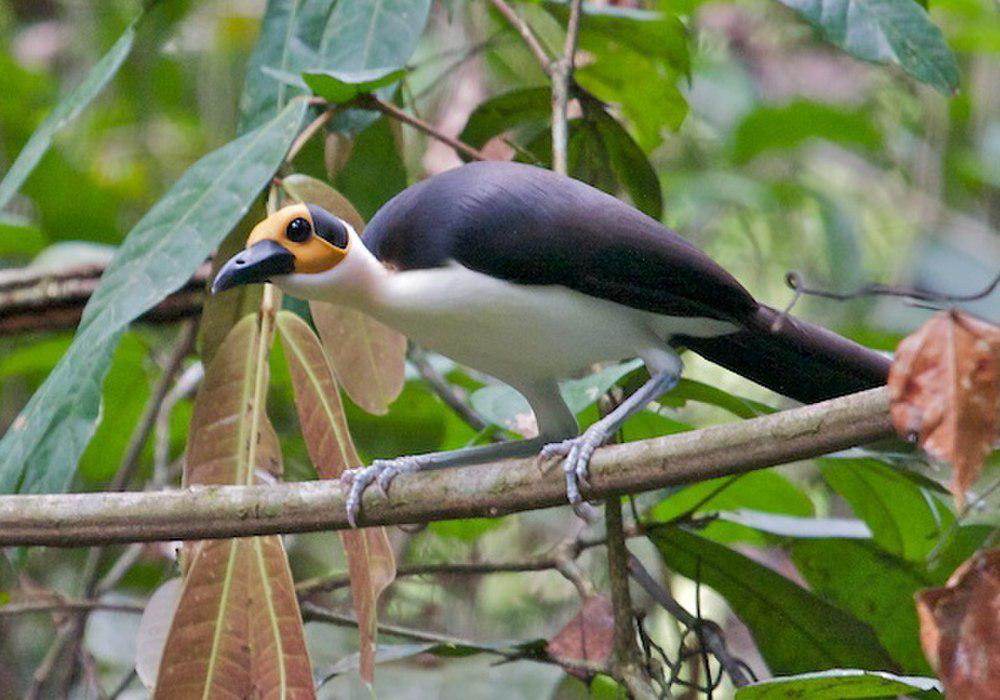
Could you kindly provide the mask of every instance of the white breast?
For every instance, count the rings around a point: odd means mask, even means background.
[[[708,319],[665,317],[644,312],[558,286],[535,286],[510,283],[454,264],[448,267],[392,273],[381,279],[368,312],[425,346],[515,386],[572,376],[595,363],[641,356],[653,370],[677,363],[665,339],[673,334],[714,335],[733,331],[733,325]]]

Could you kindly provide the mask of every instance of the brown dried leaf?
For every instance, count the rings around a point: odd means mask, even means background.
[[[361,464],[351,438],[335,378],[319,340],[308,325],[294,313],[282,311],[277,315],[277,325],[282,337],[295,393],[295,401],[304,438],[312,460],[321,478],[336,479],[344,470]],[[340,532],[348,567],[354,606],[359,625],[360,651],[360,671],[362,679],[369,683],[373,683],[377,629],[377,599],[396,576],[394,555],[384,527]]]
[[[892,419],[897,431],[906,438],[916,437],[920,446],[934,457],[951,463],[953,468],[951,490],[959,507],[964,507],[966,491],[978,477],[984,461],[992,446],[1000,437],[1000,328],[957,310],[938,312],[916,332],[900,343],[888,376]]]
[[[352,309],[319,302],[310,302],[312,315],[339,381],[350,398],[360,407],[372,414],[383,415],[402,390],[405,378],[406,337],[366,315]]]
[[[404,381],[406,341],[405,336],[358,311],[321,302],[310,302],[310,308],[314,322],[320,334],[338,380],[352,401],[368,412],[381,415],[387,412],[389,406],[402,390]],[[351,224],[359,235],[364,231],[364,221],[356,210],[344,196],[322,181],[301,174],[293,174],[282,180],[282,186],[291,196],[299,201],[317,204]]]
[[[278,474],[282,472],[280,447],[262,406],[255,410],[257,389],[256,370],[262,347],[257,316],[246,316],[233,327],[208,367],[196,397],[188,444],[184,475],[184,484],[247,484],[253,482],[255,468]]]
[[[163,655],[153,697],[315,698],[311,667],[305,643],[299,608],[285,552],[279,536],[201,541],[185,579],[180,602],[172,623]]]
[[[977,553],[956,570],[944,587],[923,590],[916,595],[921,631],[921,641],[926,655],[944,685],[949,698],[975,698],[985,700],[1000,698],[1000,548]]]
[[[582,677],[588,675],[572,668],[573,661],[584,661],[600,664],[606,663],[612,653],[614,632],[614,612],[611,602],[603,596],[595,595],[586,599],[578,613],[548,642],[547,649],[548,654],[555,659],[568,665],[567,671]]]

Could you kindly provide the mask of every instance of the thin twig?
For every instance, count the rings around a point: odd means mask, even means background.
[[[315,134],[320,131],[323,127],[340,109],[340,105],[333,105],[326,109],[303,129],[293,142],[284,160],[290,163]]]
[[[553,171],[566,176],[568,172],[568,110],[579,30],[582,0],[571,0],[565,42],[562,56],[551,65],[552,97],[552,153]]]
[[[738,687],[749,684],[750,680],[744,672],[745,665],[728,651],[721,628],[714,622],[702,619],[690,613],[673,598],[649,573],[636,557],[630,556],[628,562],[628,570],[632,577],[657,603],[689,629],[696,629],[704,640],[705,645],[718,660],[723,669],[728,673],[734,684]]]
[[[391,103],[381,99],[374,95],[361,95],[354,102],[360,107],[381,112],[387,116],[410,126],[427,135],[449,146],[456,151],[474,160],[483,161],[489,158],[481,152],[456,138],[443,133],[427,122],[407,113]]]
[[[867,284],[848,292],[836,292],[808,287],[798,272],[790,271],[786,274],[786,283],[794,292],[792,300],[773,322],[773,330],[778,330],[802,296],[813,296],[840,301],[847,301],[870,296],[884,296],[899,297],[916,301],[938,303],[956,303],[976,301],[991,295],[1000,285],[1000,272],[995,276],[992,281],[979,291],[966,294],[951,294],[908,287],[900,287],[875,283]]]
[[[504,0],[492,0],[494,6],[503,16],[518,32],[528,47],[535,56],[542,70],[548,75],[552,75],[552,60],[528,23],[516,13],[512,7]]]

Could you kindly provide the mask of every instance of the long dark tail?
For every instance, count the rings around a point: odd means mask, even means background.
[[[690,349],[707,359],[786,396],[805,403],[811,403],[886,384],[890,362],[888,358],[815,324],[786,316],[777,331],[772,329],[781,312],[762,304],[745,329],[733,334],[709,338],[675,337],[673,342]]]

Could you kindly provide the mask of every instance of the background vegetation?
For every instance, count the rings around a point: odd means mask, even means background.
[[[200,314],[206,259],[216,248],[242,246],[247,224],[261,218],[271,175],[301,173],[333,183],[366,219],[403,187],[462,161],[449,145],[384,114],[394,106],[490,157],[551,164],[550,81],[522,39],[491,2],[401,0],[282,3],[154,1],[0,3],[0,171],[0,427],[0,487],[5,493],[171,487],[179,483],[201,367],[242,312],[256,310],[259,295]],[[797,269],[812,286],[846,291],[873,279],[961,294],[984,288],[1000,266],[1000,23],[991,0],[931,0],[926,12],[913,0],[798,3],[665,1],[588,6],[580,31],[576,100],[570,106],[568,171],[628,199],[711,253],[761,299],[779,307],[791,299],[784,273]],[[986,496],[960,517],[940,483],[949,475],[913,457],[855,450],[823,459],[641,496],[636,507],[645,521],[675,524],[629,546],[688,611],[720,623],[731,652],[761,678],[848,667],[931,676],[920,646],[913,593],[942,583],[974,550],[995,539],[995,507]],[[158,544],[99,550],[8,549],[0,560],[0,597],[100,600],[121,610],[0,614],[0,696],[143,696],[133,674],[138,606],[178,569],[173,546]],[[580,593],[609,587],[603,548],[585,547],[568,576],[556,570],[479,575],[460,570],[398,578],[379,602],[380,620],[461,640],[506,645],[550,639],[580,609]],[[362,460],[455,448],[502,431],[528,431],[518,396],[440,357],[416,352],[407,367],[405,387],[385,415],[373,415],[346,399],[347,419]],[[386,645],[375,688],[398,697],[585,697],[587,686],[555,664],[523,660],[497,665],[495,653],[452,653],[383,633]],[[526,561],[595,535],[560,508],[497,519],[439,522],[420,530],[389,532],[399,566]],[[625,426],[629,441],[744,418],[782,406],[782,399],[693,357],[685,357],[692,383]],[[891,350],[930,313],[897,300],[867,298],[841,303],[806,298],[795,311],[878,349]],[[296,412],[291,375],[280,342],[271,354],[268,411],[280,444],[286,480],[316,478]],[[637,588],[644,629],[662,648],[666,679],[706,686],[698,637]],[[326,697],[365,696],[351,663],[357,632],[312,620],[305,627],[312,663]],[[296,582],[343,572],[346,562],[328,534],[284,538]],[[561,54],[568,11],[564,4],[527,2],[514,5],[553,57]],[[376,88],[382,107],[363,98],[337,114],[285,164],[285,155],[303,126],[321,112],[295,96],[311,92],[341,103]],[[625,365],[576,387],[583,424],[598,417],[594,389],[635,382],[635,366]],[[325,609],[350,611],[349,589],[341,585],[302,598]],[[993,322],[1000,320],[1000,295],[964,305]],[[444,405],[430,376],[468,402],[463,413]],[[336,80],[300,73],[319,68],[339,72]],[[308,316],[305,307],[285,298],[285,309]],[[734,692],[726,674],[716,695]],[[981,481],[988,496],[996,468]],[[836,5],[852,13],[816,12]],[[705,654],[713,678],[719,662]]]

